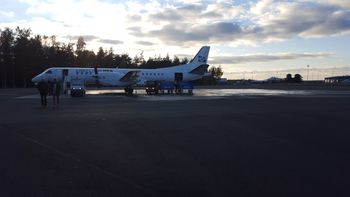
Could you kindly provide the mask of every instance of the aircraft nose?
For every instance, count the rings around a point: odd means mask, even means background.
[[[33,80],[30,80],[34,83],[37,83],[39,81],[39,77],[37,76],[31,79]]]

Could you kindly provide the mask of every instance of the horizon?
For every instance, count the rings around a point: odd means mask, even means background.
[[[222,66],[225,78],[234,79],[247,73],[251,73],[255,79],[264,79],[267,73],[271,76],[282,75],[286,71],[299,71],[305,80],[322,79],[333,74],[350,75],[348,44],[350,40],[350,3],[338,0],[327,0],[311,1],[307,0],[281,1],[264,0],[247,2],[243,1],[134,1],[89,0],[77,1],[72,0],[58,1],[36,0],[5,0],[0,9],[0,29],[8,28],[30,28],[33,34],[57,36],[57,41],[67,43],[71,42],[75,43],[79,36],[84,37],[87,49],[97,51],[100,46],[106,49],[112,47],[115,53],[121,54],[126,53],[133,57],[143,51],[144,59],[159,54],[163,56],[193,57],[201,46],[207,45],[211,47],[208,63],[212,66]],[[305,73],[309,69],[309,76]]]

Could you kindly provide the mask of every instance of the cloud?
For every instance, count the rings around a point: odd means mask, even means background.
[[[137,41],[134,43],[141,45],[148,46],[155,45],[155,43],[146,41]]]
[[[184,14],[185,15],[190,14],[194,12],[196,13],[200,13],[206,9],[207,5],[203,3],[199,4],[185,4],[181,6],[178,8],[177,9],[179,12]]]
[[[94,35],[77,35],[71,36],[73,35],[68,35],[63,37],[71,40],[78,40],[79,37],[83,37],[85,42],[93,41],[94,40],[99,39],[100,38]]]
[[[269,9],[270,11],[270,7],[273,3],[273,0],[262,0],[260,1],[250,8],[250,11],[252,14],[259,15],[265,14]]]
[[[149,19],[152,21],[157,22],[161,20],[162,21],[170,21],[174,22],[175,21],[182,20],[183,18],[182,13],[175,10],[169,10],[167,11],[158,13],[149,15]]]
[[[341,7],[346,8],[350,8],[350,1],[344,0],[320,0],[320,2],[327,4],[340,6]]]
[[[319,0],[315,1],[307,0],[285,1],[261,0],[256,3],[220,0],[214,1],[198,1],[191,3],[184,1],[167,1],[163,2],[153,1],[130,1],[126,2],[99,0],[89,0],[75,1],[71,0],[61,1],[27,0],[18,0],[28,6],[25,19],[28,26],[32,26],[33,31],[39,31],[60,36],[64,35],[87,35],[86,41],[96,40],[100,38],[117,38],[139,46],[138,40],[143,39],[157,43],[181,47],[192,46],[200,43],[231,46],[246,45],[256,45],[273,41],[282,41],[297,37],[305,38],[312,37],[325,37],[350,33],[350,1],[334,0]],[[9,11],[0,11],[0,16],[5,14],[12,15]],[[41,17],[46,19],[34,21],[36,17]],[[88,37],[92,34],[96,37]],[[74,36],[70,39],[78,39]],[[55,22],[54,26],[51,21]]]
[[[241,63],[258,62],[268,62],[280,60],[290,60],[308,58],[325,58],[334,56],[334,54],[332,53],[326,52],[323,52],[319,53],[287,53],[267,54],[255,54],[251,55],[233,56],[217,56],[211,57],[209,62],[212,64],[237,64]]]
[[[220,3],[198,4],[191,5],[185,4],[181,4],[177,6],[163,9],[157,12],[148,15],[149,21],[158,24],[155,26],[149,25],[148,30],[134,29],[129,29],[134,36],[140,37],[158,38],[162,43],[176,45],[180,45],[184,46],[188,43],[199,42],[205,42],[209,44],[218,44],[222,43],[231,44],[242,44],[263,43],[273,41],[281,41],[296,37],[321,37],[349,33],[350,31],[350,11],[340,6],[333,3],[306,1],[298,2],[280,1],[264,0],[254,4],[249,4],[250,7],[239,6],[228,3]]]
[[[10,12],[0,10],[0,16],[4,16],[5,17],[11,18],[15,16],[15,13],[12,11],[8,11]]]
[[[255,25],[258,31],[252,34],[253,36],[257,38],[256,41],[266,42],[273,41],[282,41],[296,36],[303,37],[314,37],[327,36],[341,34],[350,32],[350,12],[338,6],[314,2],[275,2],[268,0],[263,0],[254,7],[251,8],[251,17],[256,21]]]
[[[214,3],[186,4],[188,3],[174,5],[167,8],[163,8],[155,13],[151,13],[148,17],[150,22],[157,23],[158,21],[162,21],[179,24],[185,23],[200,24],[208,24],[207,22],[213,23],[213,20],[221,20],[232,19],[243,11],[242,6],[236,6],[229,3],[220,3],[216,2]]]
[[[71,0],[57,1],[35,0],[20,0],[23,2],[22,6],[26,6],[27,8],[25,12],[25,17],[30,27],[33,22],[33,16],[43,17],[50,21],[60,21],[61,24],[56,24],[56,29],[50,29],[46,27],[50,24],[46,22],[41,24],[41,27],[37,27],[33,28],[33,31],[43,31],[50,32],[49,34],[59,35],[57,37],[62,37],[65,35],[73,35],[72,39],[76,39],[75,35],[92,35],[96,37],[84,37],[87,41],[96,39],[97,38],[112,38],[116,36],[120,39],[121,37],[125,38],[123,31],[125,27],[124,23],[127,12],[123,4],[97,0],[87,0],[75,1]]]
[[[221,3],[198,3],[194,4],[180,3],[161,9],[154,13],[145,13],[146,23],[142,25],[142,30],[137,22],[128,25],[132,25],[128,29],[131,35],[138,37],[156,38],[165,44],[177,45],[178,46],[183,46],[187,43],[200,42],[225,42],[223,41],[231,42],[243,36],[236,36],[242,32],[242,28],[236,23],[230,20],[225,20],[236,16],[242,11],[242,7],[223,2]]]
[[[135,26],[131,27],[128,27],[127,30],[134,32],[141,32],[141,27]]]
[[[203,3],[199,4],[189,4],[185,3],[183,4],[179,4],[176,6],[167,7],[159,10],[155,13],[145,13],[148,17],[148,22],[150,22],[154,24],[158,24],[161,22],[165,22],[165,24],[173,24],[175,25],[183,23],[187,23],[190,18],[194,24],[199,19],[204,18],[207,16],[203,16],[203,13],[207,7],[207,5]],[[212,14],[208,14],[208,17],[212,17],[215,13],[210,13]]]
[[[210,11],[210,12],[203,13],[202,17],[203,16],[207,18],[213,18],[213,19],[217,18],[221,18],[222,16],[222,14],[214,11]]]
[[[133,26],[134,27],[129,27],[128,26],[127,31],[129,31],[129,34],[134,36],[137,37],[145,37],[145,34],[142,32],[141,27]]]
[[[119,44],[123,44],[124,42],[119,40],[107,39],[99,39],[98,42],[108,44],[118,45]]]
[[[302,35],[309,36],[323,36],[336,34],[345,33],[350,31],[350,11],[339,11],[331,13],[327,18],[325,18],[322,25],[315,25],[307,31],[302,33]]]
[[[126,16],[126,20],[132,22],[140,21],[142,19],[141,15],[137,14],[130,14]]]
[[[221,23],[216,23],[208,25],[201,25],[195,26],[191,28],[187,25],[179,26],[173,26],[172,24],[164,26],[163,28],[159,30],[151,31],[143,35],[146,35],[150,37],[157,37],[163,41],[163,42],[168,44],[172,44],[180,42],[191,42],[196,41],[205,42],[219,40],[223,41],[224,40],[231,41],[235,39],[234,36],[238,34],[242,33],[242,29],[238,25],[231,23],[223,22],[219,22]],[[142,33],[137,32],[138,35],[142,35]]]

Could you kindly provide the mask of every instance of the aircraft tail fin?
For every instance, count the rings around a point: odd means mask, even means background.
[[[210,48],[210,46],[203,46],[198,52],[194,58],[189,62],[191,63],[198,64],[202,65],[200,64],[207,64],[208,57]]]

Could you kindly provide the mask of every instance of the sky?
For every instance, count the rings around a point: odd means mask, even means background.
[[[284,77],[288,73],[294,74],[299,73],[306,79],[320,79],[333,75],[350,75],[350,0],[263,0],[259,1],[227,0],[210,1],[206,0],[168,0],[164,1],[142,0],[127,1],[115,0],[0,0],[0,29],[7,27],[14,28],[18,26],[22,28],[30,28],[34,34],[51,36],[56,35],[58,41],[76,43],[78,37],[82,35],[87,43],[87,48],[96,51],[101,46],[106,49],[112,47],[115,53],[127,53],[132,57],[142,52],[145,58],[169,54],[170,58],[175,56],[192,58],[202,46],[209,45],[211,49],[208,63],[213,66],[222,66],[225,77],[232,79],[244,78],[261,79],[271,76]]]

